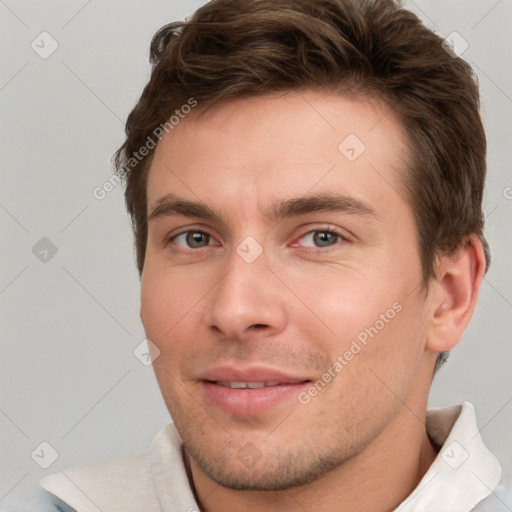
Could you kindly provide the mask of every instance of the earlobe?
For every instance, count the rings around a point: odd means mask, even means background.
[[[450,350],[457,345],[473,314],[486,267],[485,255],[480,238],[474,235],[451,256],[442,256],[439,261],[435,280],[431,284],[429,295],[432,297],[430,323],[427,338],[427,348],[438,352]]]

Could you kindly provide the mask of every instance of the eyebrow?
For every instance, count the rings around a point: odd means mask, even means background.
[[[376,211],[369,205],[354,197],[329,193],[318,193],[300,197],[277,200],[264,211],[264,216],[271,222],[276,222],[285,218],[292,217],[314,212],[328,211],[362,215],[377,218]],[[177,215],[194,217],[222,222],[222,218],[207,205],[201,202],[186,200],[178,197],[173,194],[167,194],[156,201],[154,207],[148,217],[149,223],[159,218]]]

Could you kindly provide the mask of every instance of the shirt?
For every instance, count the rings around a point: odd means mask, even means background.
[[[152,512],[196,512],[200,510],[191,490],[181,454],[181,439],[173,424],[167,424],[156,436],[147,450],[124,458],[75,466],[42,479],[40,485],[47,491],[53,500],[52,508],[45,508],[49,512]],[[430,437],[441,449],[433,463],[412,493],[393,512],[504,512],[512,510],[512,494],[509,480],[500,480],[502,473],[501,465],[482,441],[476,421],[474,409],[471,403],[465,401],[462,405],[428,410],[426,418],[426,428]]]

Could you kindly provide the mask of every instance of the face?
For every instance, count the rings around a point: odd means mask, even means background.
[[[216,483],[235,489],[281,489],[310,481],[359,454],[389,426],[413,388],[425,348],[426,318],[420,259],[413,215],[400,183],[408,147],[399,122],[382,103],[310,91],[224,102],[205,112],[193,112],[158,144],[148,176],[148,240],[142,282],[141,316],[147,336],[161,352],[152,364],[166,404],[191,460]]]

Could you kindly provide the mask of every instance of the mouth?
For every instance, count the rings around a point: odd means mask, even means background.
[[[229,367],[215,369],[203,375],[200,381],[206,404],[227,414],[243,416],[251,416],[269,413],[295,398],[306,387],[312,383],[311,379],[286,375],[284,373],[266,368],[258,368],[254,367],[245,369]]]
[[[241,382],[219,381],[215,381],[214,383],[219,385],[233,389],[257,389],[265,387],[272,387],[289,384],[290,383],[276,381],[272,381],[262,382],[264,381],[256,382]]]

